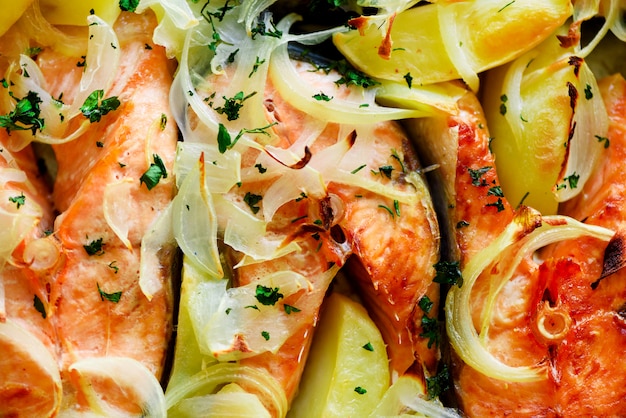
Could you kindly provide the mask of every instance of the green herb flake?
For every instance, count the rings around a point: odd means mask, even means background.
[[[116,261],[112,261],[112,262],[108,264],[108,267],[114,270],[114,274],[117,274],[119,272],[119,268],[120,267],[116,266]]]
[[[257,285],[255,295],[256,299],[262,304],[268,306],[274,306],[278,301],[285,296],[279,292],[279,288],[274,288],[268,287],[261,285]]]
[[[495,207],[497,210],[497,212],[501,212],[505,210],[505,207],[502,198],[498,198],[496,202],[486,204],[485,206],[490,207]]]
[[[374,348],[370,341],[366,343],[366,344],[361,347],[367,351],[373,352],[374,350]]]
[[[327,102],[333,99],[333,97],[329,97],[329,96],[322,92],[321,92],[312,96],[315,100],[320,101],[325,101]]]
[[[442,393],[450,388],[450,375],[448,370],[447,365],[444,364],[442,370],[433,377],[427,377],[426,380],[427,392],[428,400],[434,399],[440,396]]]
[[[504,195],[500,186],[494,186],[489,189],[487,194],[492,196],[503,197],[504,197]]]
[[[514,3],[515,3],[515,0],[513,0],[506,4],[497,11],[497,13],[500,13],[501,12],[505,9],[510,6]]]
[[[118,303],[119,302],[122,295],[122,291],[112,293],[108,293],[103,291],[100,287],[99,283],[97,283],[97,288],[102,302],[103,301],[109,301],[114,303]]]
[[[113,96],[102,100],[105,91],[101,90],[95,90],[89,95],[80,109],[83,115],[92,123],[100,121],[102,117],[106,115],[110,112],[116,110],[121,104],[118,98]]]
[[[463,283],[463,279],[462,274],[460,268],[460,263],[457,261],[440,261],[434,265],[436,274],[433,280],[438,283],[443,284],[457,285],[461,287]]]
[[[423,312],[428,313],[429,313],[432,308],[434,304],[430,299],[428,296],[423,296],[418,302],[418,306],[421,308]]]
[[[383,204],[379,205],[378,204],[378,208],[384,209],[387,213],[388,212],[391,217],[394,218],[394,213],[390,208],[385,205],[381,205]]]
[[[574,173],[564,179],[565,180],[567,181],[570,188],[573,189],[577,188],[578,186],[578,182],[580,178],[580,175],[579,175],[574,172]]]
[[[26,198],[22,191],[22,193],[20,195],[11,197],[10,196],[8,200],[12,203],[15,203],[18,209],[25,204],[25,200]]]
[[[153,160],[154,162],[150,164],[150,166],[146,172],[144,172],[140,178],[140,184],[144,183],[149,190],[155,187],[159,182],[161,178],[167,178],[168,174],[165,166],[161,158],[157,154],[153,154]]]
[[[135,12],[139,4],[139,0],[120,0],[119,2],[119,6],[122,11],[124,11]]]
[[[262,200],[262,196],[248,192],[244,195],[244,197],[243,201],[247,204],[253,213],[255,214],[259,212],[260,208],[257,204]]]
[[[393,166],[389,165],[387,165],[379,167],[379,172],[383,175],[389,179],[391,179],[392,171],[394,170]]]
[[[366,167],[366,164],[363,164],[351,171],[351,174],[355,174],[359,171]]]
[[[400,217],[400,207],[399,202],[398,200],[394,200],[393,203],[395,214],[396,216]]]
[[[268,170],[260,163],[258,163],[253,167],[257,168],[257,169],[261,175],[262,174],[264,173]]]
[[[283,307],[286,314],[297,313],[301,311],[300,309],[294,306],[286,304],[284,304]]]
[[[35,309],[42,315],[43,319],[47,319],[47,313],[44,305],[41,299],[36,295],[34,295],[34,299],[33,304]]]
[[[400,164],[401,168],[402,173],[406,172],[404,164],[398,153],[395,149],[392,149],[391,152],[391,157],[395,159]]]
[[[257,307],[259,306],[253,305],[249,305],[244,307],[245,308],[254,309],[258,311],[259,311],[261,310]]]
[[[97,255],[99,256],[104,254],[103,246],[104,246],[103,242],[103,238],[99,238],[97,239],[92,241],[87,245],[83,245],[83,247],[88,255],[90,256]]]
[[[262,331],[261,334],[263,338],[267,341],[269,341],[270,337],[270,336],[269,332],[265,331]]]
[[[409,88],[409,90],[412,86],[413,77],[411,75],[409,71],[408,73],[403,76]]]
[[[462,220],[458,222],[457,221],[456,228],[458,229],[466,227],[467,227],[471,224],[468,221]]]
[[[428,338],[427,347],[430,349],[434,345],[439,348],[440,340],[439,324],[437,318],[431,318],[426,315],[423,315],[421,321],[422,332],[418,335],[423,338]]]
[[[362,395],[368,392],[367,391],[367,390],[360,386],[358,386],[354,388],[354,391],[359,394]]]
[[[11,131],[30,130],[34,136],[37,130],[41,131],[44,127],[44,119],[39,117],[41,110],[39,105],[42,101],[36,92],[29,91],[26,96],[20,99],[15,98],[11,92],[9,92],[10,96],[16,100],[15,108],[6,115],[0,115],[0,127],[5,129],[9,135]]]
[[[258,56],[257,55],[255,62],[251,71],[248,76],[248,78],[252,77],[253,74],[257,72],[257,71],[260,66],[261,65],[265,63],[265,60],[260,60]],[[234,58],[233,59],[234,61]]]
[[[468,171],[472,180],[472,185],[478,187],[483,186],[487,186],[487,182],[482,178],[484,174],[485,174],[493,167],[489,166],[486,166],[481,168],[477,169],[468,168]]]
[[[503,93],[500,97],[501,104],[500,105],[500,113],[501,115],[505,115],[507,111],[506,103],[508,99],[506,95],[504,94]]]
[[[598,141],[599,143],[603,143],[605,149],[606,149],[610,146],[610,142],[608,137],[598,136],[600,135],[595,135],[595,137]]]
[[[257,93],[255,92],[245,96],[242,90],[230,98],[223,96],[224,101],[224,105],[214,109],[217,113],[226,115],[227,118],[230,122],[239,118],[239,112],[244,105],[244,101],[248,99]]]
[[[167,115],[166,115],[163,113],[162,112],[160,119],[160,127],[161,131],[165,130],[167,123]]]
[[[587,84],[584,90],[585,96],[586,99],[589,100],[593,98],[593,94],[591,85]]]

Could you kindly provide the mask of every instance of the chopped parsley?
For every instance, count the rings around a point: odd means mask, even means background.
[[[370,341],[366,343],[366,344],[361,347],[367,351],[373,352],[374,350],[374,348]]]
[[[291,305],[285,304],[284,303],[283,307],[286,314],[296,313],[301,311],[300,309]]]
[[[490,195],[500,197],[504,197],[504,195],[500,186],[494,186],[489,189],[487,194]]]
[[[102,117],[112,111],[116,110],[121,104],[118,98],[114,96],[105,99],[101,99],[104,95],[104,91],[101,89],[94,91],[89,95],[80,109],[83,115],[92,123],[100,121]]]
[[[260,210],[260,208],[257,204],[262,200],[262,196],[248,192],[244,195],[244,197],[243,201],[250,207],[251,211],[255,214]]]
[[[103,301],[109,301],[114,303],[118,303],[119,302],[122,295],[122,291],[111,293],[104,292],[100,287],[98,282],[97,284],[97,288],[102,302]]]
[[[167,115],[166,115],[162,113],[160,119],[160,127],[161,131],[165,130],[167,123]]]
[[[242,90],[230,98],[223,96],[224,101],[224,105],[221,107],[215,108],[215,111],[220,114],[225,114],[230,122],[239,118],[239,112],[243,105],[244,101],[248,99],[256,94],[256,92],[253,92],[245,96]]]
[[[469,222],[465,220],[461,220],[456,224],[456,228],[458,229],[466,227],[467,227],[471,224]]]
[[[261,65],[265,63],[265,60],[260,60],[258,56],[257,55],[255,62],[251,71],[248,76],[249,78],[252,77],[253,74],[257,72],[257,71],[260,66]],[[233,60],[234,62],[234,58],[233,56]]]
[[[605,149],[609,147],[610,146],[610,142],[608,137],[604,137],[597,135],[595,135],[596,140],[597,139],[599,143],[603,143]]]
[[[344,59],[338,61],[334,61],[333,64],[323,68],[324,71],[328,73],[332,70],[336,70],[341,76],[338,80],[334,81],[336,85],[356,85],[366,89],[380,84],[379,82],[369,77],[363,73],[355,69]]]
[[[557,190],[565,189],[569,184],[570,189],[574,189],[578,187],[578,182],[580,178],[580,175],[579,175],[574,172],[574,173],[569,176],[565,177],[564,178],[565,183],[563,183],[558,186],[557,185]]]
[[[463,282],[462,274],[460,268],[460,263],[457,261],[440,261],[434,265],[434,267],[436,272],[435,277],[433,280],[434,281],[441,284],[446,284],[462,286]]]
[[[397,160],[401,167],[401,170],[404,174],[405,170],[404,164],[403,162],[395,149],[392,149],[391,152],[391,157]]]
[[[409,71],[408,73],[403,76],[409,88],[413,87],[412,86],[413,77],[411,75]]]
[[[333,99],[333,97],[331,96],[329,96],[322,92],[319,93],[312,96],[315,100],[320,101],[325,101],[327,102]]]
[[[42,315],[43,319],[47,319],[47,315],[45,307],[41,299],[36,295],[34,295],[34,299],[33,304],[35,309]]]
[[[103,255],[104,253],[103,246],[104,246],[103,242],[103,238],[99,238],[97,239],[92,241],[87,245],[83,245],[83,247],[88,255],[92,256],[93,255]]]
[[[475,186],[486,186],[487,182],[482,177],[483,175],[489,171],[492,167],[490,166],[487,166],[477,169],[468,168],[468,171],[472,180],[472,185]]]
[[[116,266],[116,261],[112,261],[112,262],[108,264],[108,267],[114,270],[114,273],[117,274],[119,270],[119,268],[120,267]]]
[[[514,3],[515,3],[516,0],[514,0],[510,1],[510,2],[506,4],[497,11],[497,13],[499,13],[503,11],[505,9],[510,6]]]
[[[398,199],[393,201],[394,207],[395,215],[399,217],[400,217],[400,208]]]
[[[0,115],[0,127],[5,128],[8,134],[13,130],[31,130],[33,136],[37,130],[41,131],[44,126],[44,119],[39,117],[41,112],[39,104],[43,102],[35,91],[29,91],[26,96],[20,99],[15,98],[11,92],[9,92],[10,96],[14,98],[17,102],[14,109],[6,115]]]
[[[496,207],[498,213],[505,210],[505,207],[502,198],[498,198],[496,202],[486,204],[485,206],[490,207]]]
[[[383,175],[389,179],[391,179],[392,171],[394,170],[393,166],[389,165],[385,165],[387,166],[383,166],[379,167],[379,172]]]
[[[447,365],[444,364],[442,370],[434,376],[426,378],[428,400],[436,399],[442,393],[450,388],[450,375],[448,370]]]
[[[268,306],[274,306],[278,301],[285,296],[279,292],[279,288],[273,288],[260,285],[256,285],[256,291],[255,296],[258,301],[262,304]]]
[[[22,193],[18,196],[9,197],[9,201],[16,204],[17,208],[18,209],[25,204],[25,200],[26,198],[22,191]]]
[[[253,167],[257,168],[257,169],[261,175],[262,174],[264,173],[268,170],[260,163],[258,163]]]
[[[584,90],[585,96],[586,99],[589,100],[593,98],[593,94],[591,85],[587,84]]]
[[[120,0],[119,2],[119,6],[122,11],[126,11],[135,12],[139,4],[139,0]]]
[[[383,209],[389,213],[392,218],[394,218],[394,213],[390,208],[385,205],[381,205],[383,204],[377,206],[382,209]]]
[[[355,174],[362,169],[366,167],[366,164],[363,164],[351,171],[351,174]]]
[[[241,129],[237,135],[233,138],[228,130],[221,122],[218,126],[218,136],[217,134],[218,148],[219,152],[223,154],[228,150],[234,147],[240,138],[246,133],[258,134],[262,134],[267,136],[271,135],[266,131],[270,128],[277,123],[275,122],[260,128],[248,129]]]
[[[359,394],[362,395],[368,392],[367,391],[367,390],[360,386],[358,386],[354,388],[354,391]]]
[[[429,313],[432,308],[434,304],[429,298],[428,296],[424,296],[419,300],[418,305],[422,310],[423,312],[428,313]]]
[[[500,103],[500,113],[501,115],[505,115],[507,111],[506,103],[508,100],[508,98],[505,93],[500,96],[501,105]]]
[[[259,20],[257,26],[251,29],[251,36],[253,41],[257,35],[272,37],[277,38],[281,38],[283,34],[282,31],[278,30],[272,23],[272,27],[268,28],[263,20]]]
[[[267,341],[270,339],[270,335],[269,332],[265,331],[262,331],[261,334],[263,338]]]
[[[153,154],[154,163],[151,163],[148,169],[140,178],[140,184],[142,183],[146,184],[146,187],[150,190],[156,186],[159,182],[161,178],[167,178],[167,171],[165,166],[161,158],[157,154]]]
[[[421,323],[422,331],[419,336],[424,338],[428,338],[427,347],[430,349],[434,343],[437,348],[439,346],[440,342],[439,324],[437,319],[429,317],[426,314],[422,316]]]

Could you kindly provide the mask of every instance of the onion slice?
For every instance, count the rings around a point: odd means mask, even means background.
[[[503,265],[497,270],[502,272],[491,278],[499,289],[510,279],[522,258],[530,255],[539,248],[551,243],[583,236],[589,236],[608,241],[614,235],[613,231],[601,227],[583,224],[569,217],[556,215],[543,217],[530,208],[522,207],[513,220],[500,235],[486,248],[469,261],[462,272],[464,280],[462,287],[453,287],[448,294],[445,305],[446,327],[451,344],[456,352],[465,363],[485,375],[497,379],[513,382],[528,382],[545,379],[547,375],[546,365],[533,365],[518,367],[512,367],[503,363],[490,353],[472,323],[470,297],[474,284],[485,271],[491,271],[490,267],[499,262]],[[487,317],[490,316],[494,300],[499,292],[492,292],[491,299],[487,304]],[[520,251],[515,251],[510,260],[504,257],[511,254],[507,251],[512,245],[519,245]],[[487,333],[487,327],[483,327],[483,332]]]
[[[222,277],[224,273],[221,264],[217,244],[217,219],[211,194],[208,189],[205,179],[205,162],[202,156],[185,178],[177,195],[172,202],[173,217],[173,229],[176,240],[183,253],[199,268],[206,273],[213,276]]]
[[[12,346],[11,352],[20,354],[16,360],[20,361],[20,367],[22,365],[38,375],[45,378],[32,383],[38,386],[27,388],[34,394],[41,390],[47,391],[40,395],[43,395],[52,399],[51,409],[42,416],[54,416],[60,406],[62,395],[62,387],[60,374],[56,359],[46,346],[34,335],[10,319],[4,321],[0,321],[0,345],[4,347]],[[8,384],[10,389],[12,383],[20,383],[14,382],[6,381],[7,377],[3,376],[3,383]],[[29,415],[28,408],[24,411],[24,415]],[[31,370],[36,366],[39,370]],[[37,411],[38,414],[43,411]]]
[[[234,383],[247,388],[249,393],[254,394],[265,407],[266,411],[274,411],[275,416],[284,417],[288,409],[288,404],[285,393],[276,379],[263,369],[242,366],[235,363],[217,363],[204,369],[189,378],[166,393],[166,403],[168,411],[175,412],[183,400],[188,399],[192,402],[203,402],[202,397],[198,400],[193,398],[199,396],[210,396],[218,391],[223,385]],[[209,409],[205,417],[215,417]],[[210,402],[219,402],[221,397],[218,393],[217,400],[213,398]],[[256,416],[263,416],[263,411],[258,411],[260,415]]]
[[[136,360],[125,357],[103,357],[99,358],[90,358],[73,363],[68,370],[79,383],[79,387],[86,399],[92,412],[100,416],[111,417],[128,417],[128,411],[122,411],[107,402],[105,393],[99,394],[95,391],[93,381],[109,381],[120,389],[126,396],[130,394],[134,395],[133,401],[141,408],[141,417],[160,418],[166,418],[167,414],[164,394],[159,382],[153,374],[142,364]]]

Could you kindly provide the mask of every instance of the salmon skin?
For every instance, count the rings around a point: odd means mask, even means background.
[[[42,268],[35,258],[30,265],[21,262],[1,271],[8,275],[9,305],[6,313],[10,320],[22,311],[20,324],[40,339],[49,352],[59,379],[63,391],[43,390],[51,379],[38,385],[29,381],[44,373],[35,369],[25,371],[25,384],[0,388],[2,399],[8,398],[11,402],[0,402],[0,416],[53,416],[59,411],[88,412],[93,405],[92,390],[115,410],[130,414],[142,413],[143,406],[134,398],[135,393],[126,393],[104,377],[87,383],[74,366],[93,359],[116,358],[131,359],[158,379],[162,376],[172,331],[173,309],[171,278],[175,247],[162,247],[157,256],[154,280],[161,288],[148,299],[139,286],[142,239],[173,198],[175,184],[171,175],[177,140],[177,130],[169,109],[169,90],[172,79],[172,67],[162,47],[152,44],[152,34],[157,22],[152,12],[143,14],[122,13],[114,27],[119,44],[109,46],[120,50],[119,67],[105,96],[92,92],[96,110],[106,98],[115,98],[119,103],[92,119],[83,110],[82,121],[71,120],[73,129],[87,118],[91,123],[77,138],[69,142],[53,145],[56,170],[53,189],[49,189],[37,175],[34,155],[29,145],[17,154],[10,166],[23,167],[32,185],[21,190],[12,186],[17,197],[25,196],[25,209],[35,201],[42,207],[38,222],[14,253],[14,257],[27,253],[31,240],[44,240],[58,252],[55,262]],[[44,87],[49,94],[71,104],[77,96],[84,68],[76,63],[84,62],[85,57],[63,55],[51,48],[42,48],[35,60],[45,81]],[[46,402],[54,404],[47,412],[29,414],[26,406],[34,402],[44,412],[43,392],[48,392]],[[14,366],[16,360],[2,362],[3,371]],[[11,138],[3,129],[2,138]],[[159,175],[149,177],[156,168]]]
[[[600,226],[617,231],[611,241],[590,237],[565,240],[542,249],[538,257],[527,256],[522,259],[512,278],[497,296],[488,337],[484,343],[488,351],[509,366],[534,366],[543,368],[545,375],[531,382],[516,382],[489,377],[466,364],[453,351],[452,364],[456,401],[466,416],[550,416],[559,417],[588,416],[620,416],[626,413],[624,399],[624,369],[613,361],[625,348],[623,316],[624,294],[619,278],[623,271],[623,235],[621,231],[624,217],[619,203],[623,198],[621,165],[624,143],[624,101],[626,97],[626,83],[619,75],[602,80],[599,84],[611,121],[608,137],[610,143],[590,181],[577,197],[561,205],[559,213],[591,225]],[[504,231],[517,215],[504,196],[484,192],[498,186],[495,161],[488,148],[489,137],[479,102],[469,94],[460,104],[460,115],[416,121],[409,127],[421,137],[424,156],[443,162],[439,175],[448,207],[442,212],[448,215],[446,223],[452,239],[451,255],[464,268]],[[471,310],[474,327],[480,331],[483,311],[492,285],[488,274],[483,274],[472,289]],[[492,272],[505,267],[497,264]]]

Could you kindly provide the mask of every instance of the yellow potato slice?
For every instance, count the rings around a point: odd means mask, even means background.
[[[110,24],[114,22],[121,11],[118,0],[91,0],[86,2],[78,0],[72,1],[44,0],[40,0],[40,6],[43,16],[51,23],[57,25],[85,26],[88,24],[87,17],[91,14],[95,14],[106,22]]]
[[[379,403],[388,387],[390,379],[387,354],[381,334],[362,306],[345,296],[334,292],[327,300],[311,349],[309,357],[297,396],[288,415],[290,417],[367,417]]]
[[[443,4],[431,4],[410,9],[397,15],[392,23],[390,48],[384,49],[391,52],[389,57],[381,56],[379,48],[383,45],[387,25],[375,18],[362,24],[363,37],[357,30],[336,34],[333,38],[335,45],[356,68],[374,77],[404,82],[409,73],[413,85],[428,84],[471,76],[471,72],[475,74],[509,61],[538,44],[562,24],[571,14],[572,8],[570,0],[553,0],[538,2],[531,0],[477,0]]]
[[[9,4],[3,5],[3,9],[0,15],[0,36],[7,32],[7,31],[20,17],[29,6],[33,0],[13,0]]]

